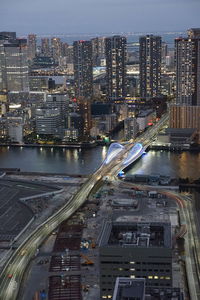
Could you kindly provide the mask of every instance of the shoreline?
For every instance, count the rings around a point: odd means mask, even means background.
[[[65,145],[59,144],[61,145],[54,144],[50,145],[46,144],[17,144],[13,143],[7,144],[0,144],[0,147],[13,147],[32,148],[65,148],[93,148],[97,146],[98,146],[98,144],[94,142],[94,143],[85,142],[87,143],[82,142],[84,143],[80,143],[66,144]]]

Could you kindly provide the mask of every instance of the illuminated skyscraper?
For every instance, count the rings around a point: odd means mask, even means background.
[[[61,42],[60,38],[57,38],[55,37],[51,39],[51,45],[52,55],[56,62],[58,62],[61,55]]]
[[[127,44],[126,37],[120,36],[114,36],[105,39],[105,45],[106,67],[106,74],[107,94],[107,98],[112,101],[126,96],[126,55],[127,57],[126,50],[126,46]]]
[[[75,92],[75,96],[78,97],[85,97],[90,98],[93,94],[93,79],[92,58],[92,45],[91,41],[84,41],[80,40],[82,41],[76,41],[73,43],[74,55],[74,76]]]
[[[93,66],[100,66],[100,63],[101,59],[105,58],[105,38],[103,37],[96,37],[91,40],[92,44],[92,52],[93,62]]]
[[[47,38],[42,38],[41,41],[41,52],[43,56],[51,56],[50,46],[49,43],[49,39]]]
[[[0,41],[0,90],[17,91],[29,91],[28,77],[28,73],[27,52],[27,40],[23,39],[17,39],[10,41]]]
[[[36,43],[37,43],[36,36],[35,34],[32,34],[28,35],[28,58],[29,60],[33,60],[34,57],[35,59],[36,53],[36,46],[37,48]]]
[[[190,128],[197,129],[200,133],[200,28],[196,28],[188,30],[188,37],[182,38],[182,37],[175,39],[175,53],[176,75],[176,105],[172,105],[170,108],[170,127],[175,128]]]
[[[177,104],[186,105],[200,105],[200,29],[192,29],[188,31],[189,36],[185,38],[177,38],[175,41],[175,51],[176,73],[176,85],[177,89],[176,102]]]
[[[161,45],[162,41],[160,36],[146,35],[148,36],[144,36],[140,37],[140,92],[140,96],[145,98],[156,97],[160,95],[161,81]]]

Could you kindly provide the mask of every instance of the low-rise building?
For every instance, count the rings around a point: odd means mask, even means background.
[[[153,123],[156,119],[156,115],[155,111],[154,111],[150,109],[148,110],[147,110],[140,112],[138,116],[137,117],[137,122],[139,126],[139,130],[142,131],[144,130],[149,126],[153,125]]]

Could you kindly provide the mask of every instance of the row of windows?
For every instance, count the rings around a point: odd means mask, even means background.
[[[155,262],[156,263],[148,262],[136,262],[130,261],[132,262],[123,261],[125,262],[121,261],[101,261],[101,264],[134,264],[141,265],[139,264],[148,265],[161,265],[165,266],[164,265],[168,266],[172,264],[168,263],[164,263],[160,262],[161,263]]]
[[[101,268],[101,270],[108,271],[130,271],[145,272],[161,272],[159,273],[166,272],[166,273],[170,272],[170,269],[141,269],[129,268],[131,269],[125,268]]]

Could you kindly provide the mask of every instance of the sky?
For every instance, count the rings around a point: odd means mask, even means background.
[[[150,32],[181,31],[194,27],[200,27],[200,0],[0,0],[0,31],[15,31],[19,34],[35,33],[39,35],[53,34],[102,33]]]

